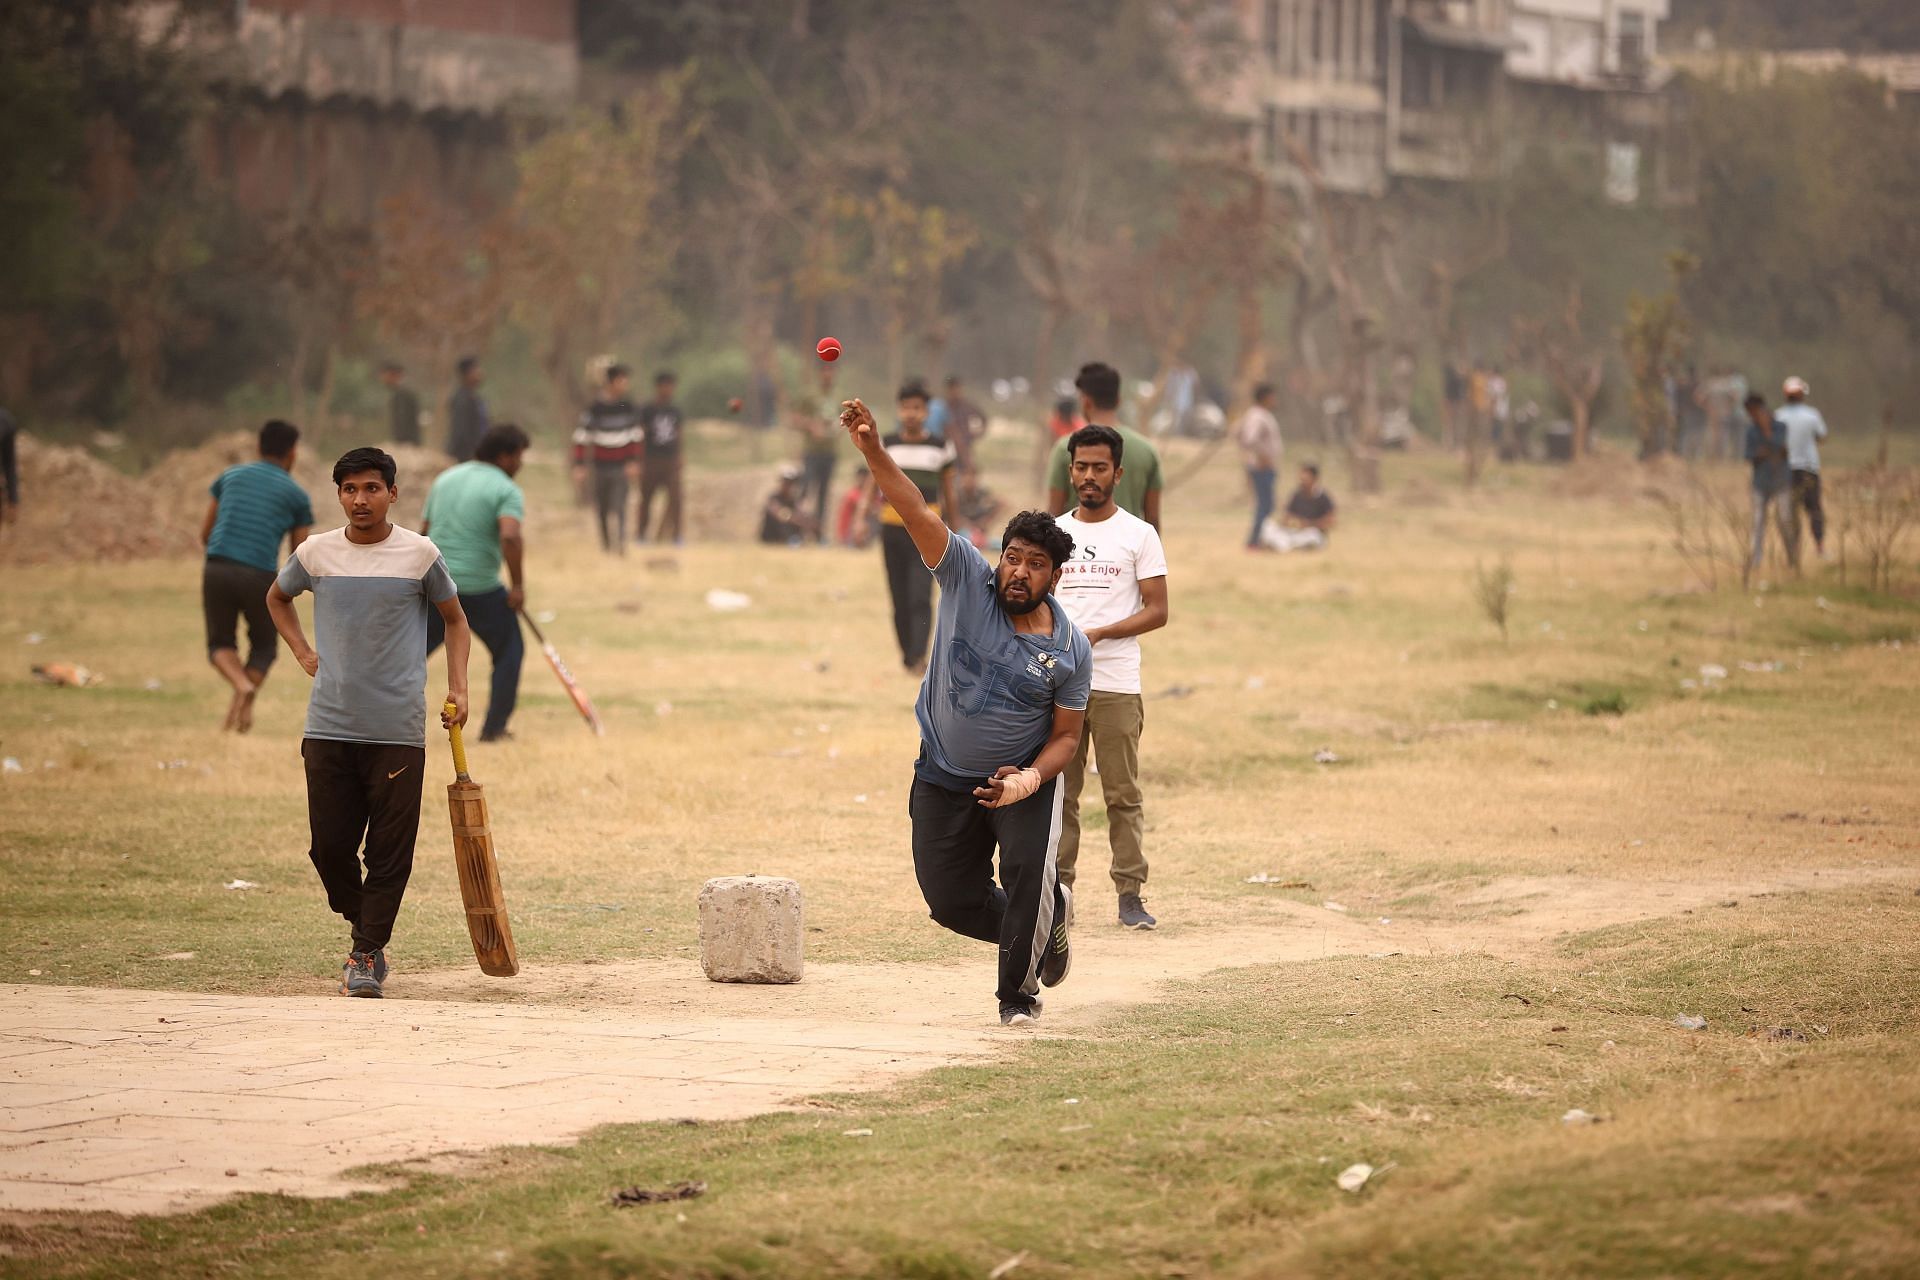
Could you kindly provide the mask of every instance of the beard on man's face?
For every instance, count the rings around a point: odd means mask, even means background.
[[[1023,616],[1034,611],[1044,599],[1044,593],[1034,595],[1027,583],[1020,584],[1024,594],[1009,595],[1009,585],[1003,581],[996,593],[999,605],[1010,616]]]

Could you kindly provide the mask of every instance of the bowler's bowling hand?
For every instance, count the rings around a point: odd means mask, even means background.
[[[877,423],[868,407],[857,397],[843,403],[840,418],[842,426],[847,430],[854,443],[863,453],[867,453],[878,446]]]
[[[297,663],[310,678],[316,676],[319,663],[318,653],[310,647],[295,655]]]
[[[464,727],[468,719],[468,697],[466,693],[449,690],[445,696],[441,714],[442,727],[450,730],[456,725]],[[454,709],[451,713],[446,710],[445,704],[452,704]]]
[[[974,789],[973,793],[980,801],[983,807],[998,807],[1004,798],[1005,788],[1004,779],[1021,772],[1016,766],[1007,765],[1000,767],[986,785]]]

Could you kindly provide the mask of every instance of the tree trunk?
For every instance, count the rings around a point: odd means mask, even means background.
[[[1036,400],[1036,445],[1034,475],[1036,485],[1043,486],[1052,443],[1047,424],[1052,400],[1052,389],[1054,349],[1058,334],[1069,314],[1063,306],[1049,305],[1043,311],[1035,341],[1032,390]]]
[[[322,424],[330,422],[338,371],[338,344],[329,338],[323,347],[322,360],[321,382],[318,394],[317,417]]]
[[[897,311],[890,311],[886,322],[887,384],[889,390],[901,385],[904,375],[904,362],[908,328],[905,316]]]
[[[1264,340],[1263,319],[1259,289],[1253,282],[1246,282],[1238,287],[1236,302],[1238,345],[1234,383],[1230,390],[1229,420],[1238,415],[1250,403],[1252,388],[1267,378],[1268,357]]]
[[[1577,394],[1570,394],[1569,399],[1573,422],[1573,434],[1571,444],[1572,459],[1577,461],[1588,457],[1591,425],[1591,400],[1582,398]]]

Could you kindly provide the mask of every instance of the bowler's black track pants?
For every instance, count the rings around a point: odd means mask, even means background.
[[[1039,964],[1063,902],[1057,883],[1056,854],[1061,828],[1061,794],[1057,777],[1022,802],[999,809],[985,809],[973,795],[950,790],[916,777],[911,792],[912,845],[916,876],[933,920],[954,932],[1000,945],[997,999],[1029,1009],[1039,1006]],[[995,846],[999,853],[999,884],[994,883]]]

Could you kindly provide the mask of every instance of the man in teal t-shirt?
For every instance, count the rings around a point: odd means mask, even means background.
[[[258,436],[259,459],[228,468],[214,482],[200,537],[206,550],[202,591],[209,661],[233,688],[224,728],[245,734],[251,728],[254,699],[277,654],[278,638],[266,606],[267,593],[280,566],[279,549],[283,538],[296,550],[308,535],[315,518],[307,494],[291,476],[300,432],[293,424],[274,419],[263,426]],[[243,665],[238,650],[238,622],[243,616],[247,621],[249,653]]]
[[[507,724],[515,705],[524,649],[518,614],[524,603],[523,539],[524,497],[513,477],[519,472],[530,439],[517,425],[503,423],[489,428],[476,447],[475,460],[455,465],[435,479],[427,496],[420,532],[431,539],[444,559],[471,629],[488,650],[493,662],[489,703],[480,736],[482,743],[508,738]],[[436,613],[428,615],[429,654],[443,642],[445,630]],[[498,579],[504,561],[511,585],[503,587]]]

